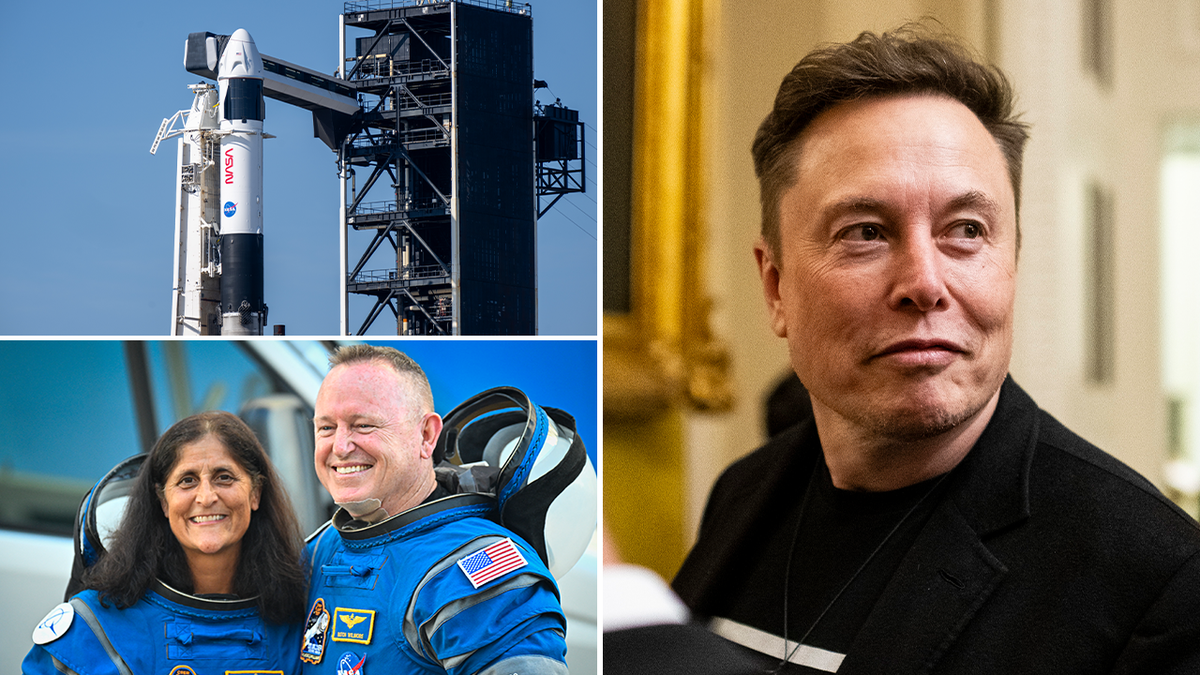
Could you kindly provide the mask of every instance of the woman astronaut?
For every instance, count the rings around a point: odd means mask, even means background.
[[[34,629],[34,646],[21,664],[24,673],[155,673],[189,675],[228,671],[297,673],[306,580],[301,564],[300,535],[290,502],[263,449],[248,426],[232,414],[217,411],[198,414],[176,423],[161,437],[144,461],[131,490],[124,516],[104,554],[82,574],[84,590],[56,608]],[[98,485],[84,502],[85,513],[102,486]]]

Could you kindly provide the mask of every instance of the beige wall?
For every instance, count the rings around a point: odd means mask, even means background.
[[[1158,178],[1162,127],[1173,118],[1194,116],[1200,108],[1200,50],[1195,45],[1200,5],[1193,0],[1165,0],[1150,4],[1121,0],[1113,2],[1116,46],[1115,74],[1111,88],[1100,87],[1083,72],[1078,56],[1080,36],[1073,3],[1015,2],[1004,16],[1003,62],[1021,86],[1037,139],[1030,152],[1037,163],[1024,182],[1031,194],[1023,216],[1039,238],[1026,249],[1038,256],[1025,269],[1018,309],[1019,334],[1013,370],[1048,409],[1068,425],[1161,485],[1166,451],[1165,403],[1161,383]],[[1082,240],[1086,233],[1080,206],[1084,181],[1093,176],[1114,188],[1116,197],[1116,379],[1109,387],[1085,385],[1081,364],[1083,279]]]
[[[1159,133],[1166,118],[1200,110],[1200,4],[1195,0],[1160,0],[1153,11],[1137,0],[1114,0],[1116,60],[1113,88],[1102,89],[1084,73],[1080,53],[1079,1],[993,0],[922,2],[780,0],[739,3],[726,0],[709,13],[707,108],[708,290],[714,302],[712,322],[716,336],[730,345],[736,409],[721,415],[689,414],[685,426],[686,488],[685,531],[694,533],[708,490],[722,468],[763,440],[762,398],[787,366],[784,344],[769,332],[751,251],[758,227],[758,194],[748,150],[756,126],[767,112],[779,81],[804,52],[819,42],[850,39],[862,29],[883,29],[928,15],[996,57],[1017,85],[1019,103],[1034,128],[1026,157],[1022,217],[1024,242],[1020,264],[1013,374],[1041,405],[1075,430],[1159,483],[1165,455],[1165,414],[1159,371],[1157,224]],[[1116,190],[1116,377],[1106,387],[1088,384],[1084,376],[1084,184],[1092,176]]]

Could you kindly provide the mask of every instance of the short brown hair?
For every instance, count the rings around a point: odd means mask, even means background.
[[[781,242],[779,222],[781,194],[795,182],[797,138],[817,116],[835,105],[875,96],[914,93],[947,96],[963,104],[976,115],[996,141],[1006,161],[1018,212],[1023,152],[1029,129],[1013,111],[1013,90],[1006,76],[997,68],[977,61],[970,50],[949,35],[934,33],[921,25],[910,25],[878,35],[864,31],[852,42],[821,47],[807,54],[782,81],[772,109],[758,129],[751,149],[760,186],[763,236],[779,264]],[[1019,248],[1020,232],[1018,223],[1017,240]]]
[[[342,347],[329,356],[329,363],[331,368],[341,365],[366,362],[380,362],[389,366],[411,386],[411,393],[417,397],[421,405],[414,413],[422,414],[434,411],[432,391],[427,377],[420,365],[407,355],[392,347],[363,344],[356,344]]]

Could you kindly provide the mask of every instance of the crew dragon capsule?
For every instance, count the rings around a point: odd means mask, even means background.
[[[218,164],[221,201],[220,253],[222,269],[221,286],[222,335],[261,335],[266,321],[267,308],[264,302],[263,243],[263,122],[265,115],[265,102],[263,92],[263,63],[254,41],[246,30],[238,29],[232,34],[220,58],[217,71],[220,102],[219,129],[222,135]]]

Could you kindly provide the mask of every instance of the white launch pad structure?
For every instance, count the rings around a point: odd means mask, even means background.
[[[218,129],[218,96],[214,85],[199,84],[188,87],[196,94],[191,108],[177,112],[174,116],[164,119],[151,149],[153,154],[163,139],[179,136],[176,184],[176,206],[172,298],[172,316],[171,335],[193,336],[221,334],[220,291],[219,210],[220,190],[215,166],[220,153],[220,133]],[[182,121],[182,128],[177,130],[172,127]]]

